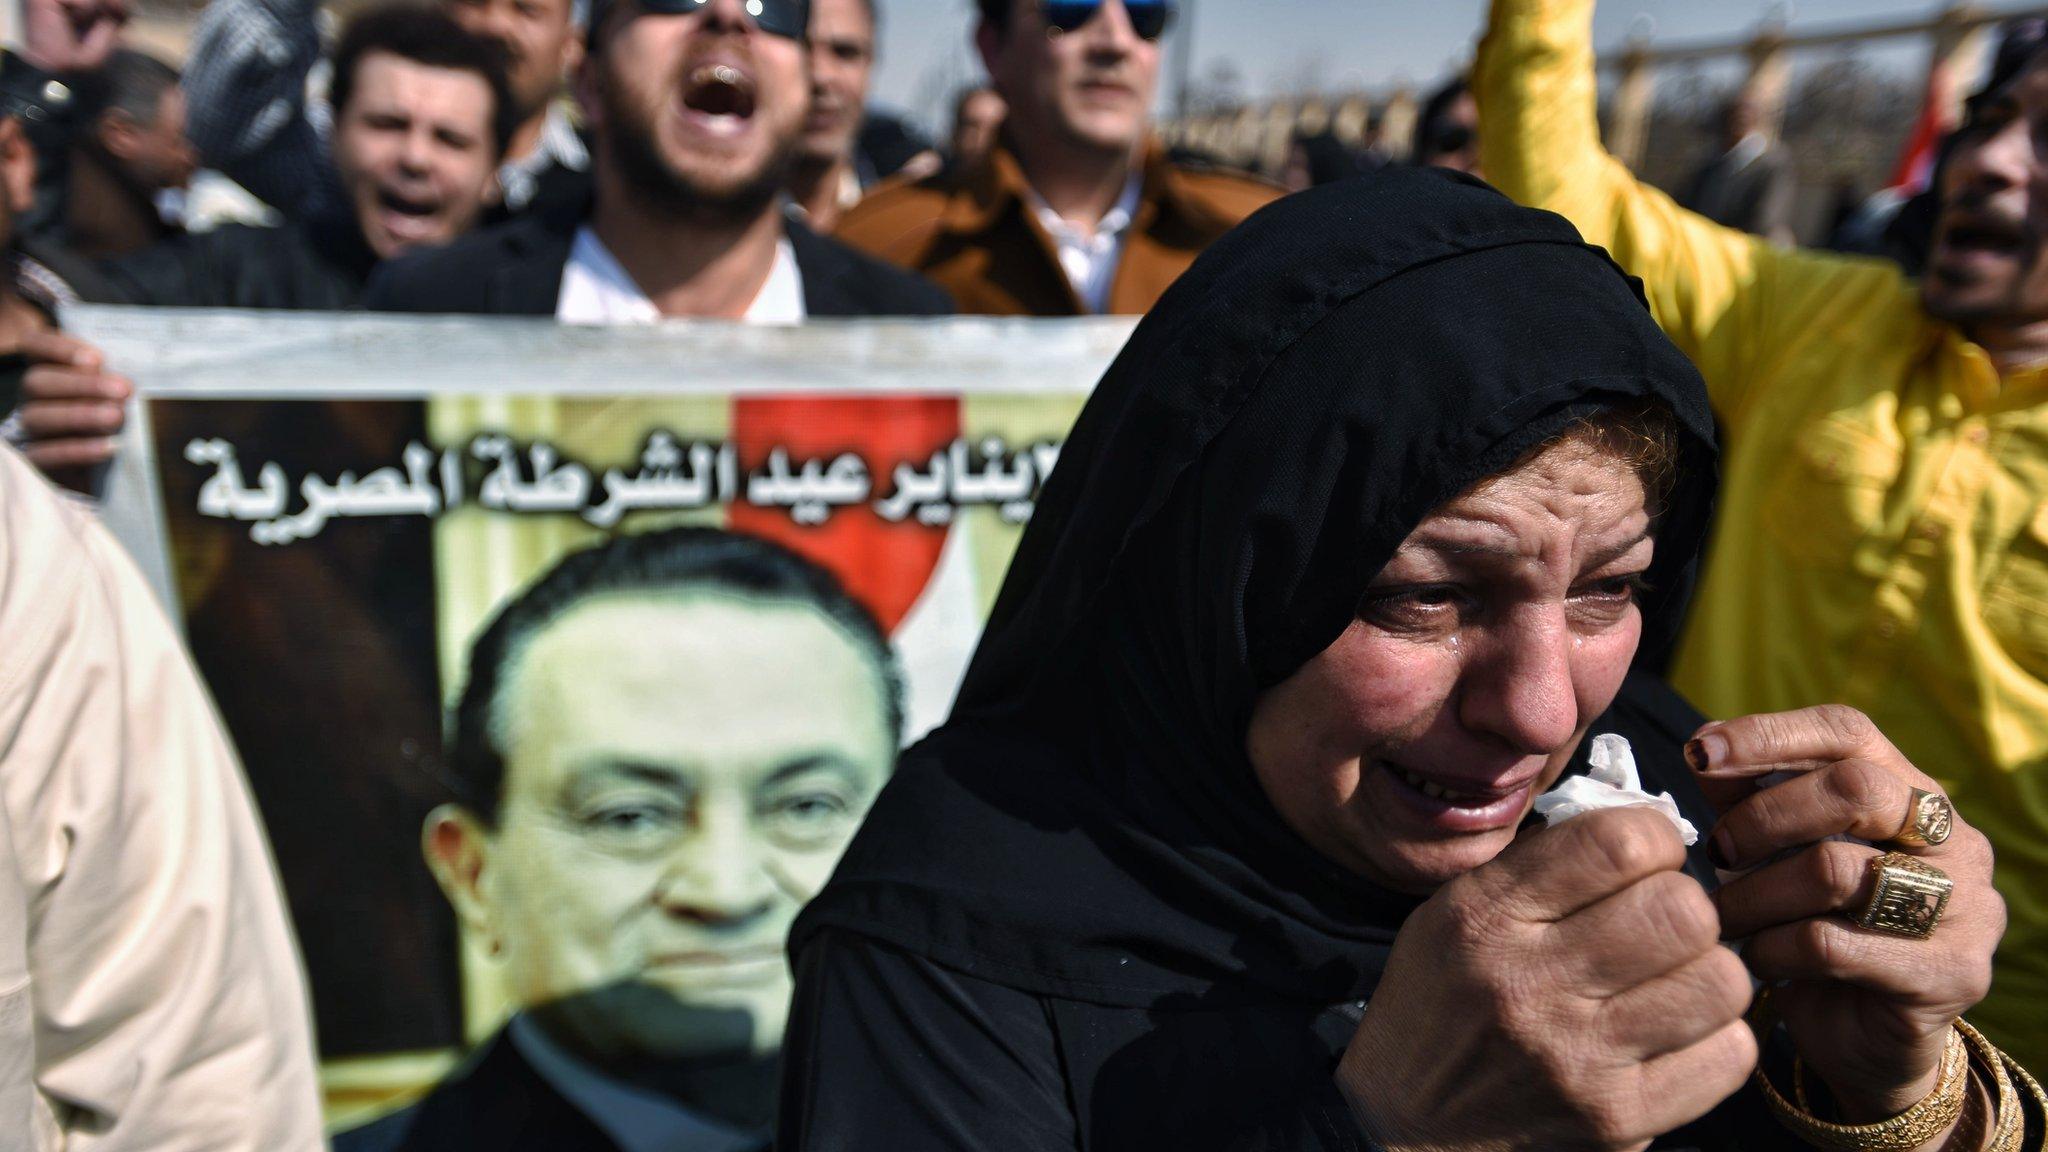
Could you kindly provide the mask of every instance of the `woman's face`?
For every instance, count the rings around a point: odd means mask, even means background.
[[[1641,616],[1634,598],[1653,551],[1644,485],[1632,465],[1582,441],[1568,440],[1440,507],[1417,527],[1367,589],[1355,619],[1331,646],[1256,700],[1247,737],[1248,754],[1260,783],[1286,821],[1325,857],[1390,889],[1422,895],[1494,856],[1510,842],[1536,796],[1553,785],[1586,732],[1617,695],[1640,638]]]

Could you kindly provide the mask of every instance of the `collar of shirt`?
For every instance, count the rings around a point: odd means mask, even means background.
[[[1125,237],[1135,217],[1142,193],[1143,174],[1133,171],[1118,202],[1090,230],[1063,219],[1033,188],[1025,188],[1026,201],[1055,245],[1061,267],[1089,313],[1103,313]]]
[[[1768,150],[1768,141],[1761,132],[1752,132],[1746,135],[1724,154],[1723,162],[1729,169],[1738,171],[1745,168],[1758,159]]]
[[[544,116],[542,130],[534,149],[525,156],[506,160],[499,168],[498,175],[505,205],[515,211],[523,209],[537,195],[539,178],[549,167],[556,166],[579,172],[588,170],[590,157],[563,103],[558,101],[549,106]]]
[[[578,228],[564,269],[555,318],[563,323],[593,325],[653,324],[663,320],[661,312],[588,225]],[[768,278],[742,318],[743,323],[757,325],[789,325],[801,323],[806,317],[801,271],[787,237],[778,240],[775,258]]]
[[[683,1148],[696,1152],[750,1152],[763,1146],[761,1134],[745,1132],[697,1114],[675,1101],[617,1080],[564,1050],[527,1016],[517,1014],[508,1025],[509,1041],[540,1077],[612,1139],[623,1152],[673,1152]]]

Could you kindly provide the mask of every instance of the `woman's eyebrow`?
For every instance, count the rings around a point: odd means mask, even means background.
[[[1595,551],[1588,556],[1586,565],[1587,569],[1597,569],[1615,561],[1653,536],[1648,527],[1625,541]]]

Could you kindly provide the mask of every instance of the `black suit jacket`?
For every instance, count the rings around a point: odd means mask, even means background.
[[[99,302],[191,307],[344,310],[356,308],[377,260],[352,219],[345,221],[293,221],[274,227],[227,224],[210,232],[178,235],[134,254],[98,264],[96,278],[75,284],[83,297]]]
[[[333,1141],[334,1152],[619,1152],[618,1146],[588,1118],[564,1098],[537,1073],[501,1030],[461,1069],[452,1074],[418,1103],[370,1124],[338,1134]]]
[[[363,303],[372,311],[545,316],[555,315],[563,275],[582,213],[537,212],[459,239],[447,246],[402,257],[378,268]],[[786,229],[801,276],[807,316],[819,317],[951,315],[955,308],[946,292],[925,278],[878,261],[791,219]]]

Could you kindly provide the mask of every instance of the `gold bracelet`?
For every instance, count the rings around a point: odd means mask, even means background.
[[[1778,1121],[1804,1141],[1819,1148],[1849,1152],[1905,1152],[1932,1140],[1954,1127],[1968,1099],[1970,1049],[1960,1029],[1950,1029],[1936,1085],[1926,1097],[1894,1117],[1869,1125],[1844,1125],[1822,1120],[1787,1100],[1765,1074],[1761,1061],[1753,1073],[1770,1111]],[[1760,995],[1750,1021],[1758,1029],[1760,1041],[1768,1035],[1773,1020],[1766,995]],[[1795,1056],[1795,1081],[1802,1075],[1801,1063]]]
[[[1945,1144],[1944,1148],[1970,1152],[1995,1152],[1995,1144],[1986,1144],[1986,1136],[1995,1121],[1997,1110],[1995,1098],[1988,1094],[1980,1094],[1975,1087],[1978,1083],[1973,1057],[1972,1087],[1967,1090],[1967,1101],[1962,1114]]]
[[[1955,1030],[1969,1046],[1971,1067],[1992,1091],[1993,1121],[1990,1125],[1991,1142],[1981,1145],[1987,1152],[2017,1152],[2026,1132],[2026,1116],[2021,1112],[2019,1093],[2014,1090],[2012,1077],[2006,1073],[2007,1056],[1966,1021],[1958,1019]],[[1980,1145],[1970,1144],[1964,1146],[1974,1150]]]

